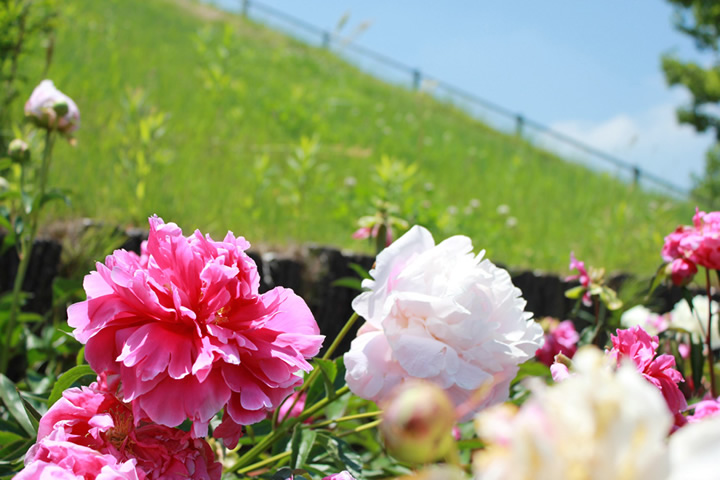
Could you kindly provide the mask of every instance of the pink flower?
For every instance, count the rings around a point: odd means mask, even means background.
[[[696,208],[696,213],[693,219],[695,228],[681,239],[678,249],[681,254],[693,262],[709,269],[720,269],[720,212],[715,212],[705,213]]]
[[[561,382],[565,380],[571,376],[568,366],[562,363],[556,362],[550,366],[551,376],[555,382]]]
[[[355,478],[347,471],[342,471],[342,472],[325,477],[321,480],[355,480]]]
[[[358,239],[377,238],[380,229],[381,223],[377,223],[371,227],[362,227],[355,231],[352,235],[352,239]],[[390,228],[386,228],[386,246],[388,246],[392,243],[393,239],[392,231]]]
[[[304,409],[307,396],[306,392],[299,393],[294,391],[279,408],[278,418],[281,420],[287,416],[289,418],[295,418],[301,415]],[[309,418],[304,423],[310,423],[313,421]]]
[[[663,354],[655,356],[659,343],[658,336],[651,336],[638,325],[629,329],[616,331],[617,336],[611,335],[612,348],[607,354],[617,359],[618,365],[625,359],[631,359],[645,379],[657,387],[663,395],[670,410],[675,417],[677,426],[686,423],[681,412],[687,408],[687,402],[677,384],[684,381],[681,373],[675,369],[675,358],[671,355]]]
[[[143,472],[136,469],[134,459],[123,462],[118,461],[113,455],[101,453],[95,450],[77,444],[48,437],[33,446],[26,456],[25,463],[25,468],[13,478],[17,480],[43,480],[48,479],[69,480],[73,479],[84,480],[142,480],[146,478]]]
[[[720,401],[717,399],[708,399],[699,402],[694,405],[694,414],[687,417],[688,422],[694,423],[706,418],[711,417],[720,416]]]
[[[589,290],[587,290],[590,285],[590,278],[586,269],[584,261],[578,261],[574,255],[571,251],[569,269],[571,270],[578,269],[578,274],[566,277],[566,281],[578,280],[581,286],[587,288],[582,298],[583,304],[589,307],[592,303],[591,296]]]
[[[682,286],[689,284],[697,272],[697,265],[693,262],[687,259],[681,258],[673,260],[670,264],[670,270],[671,280],[675,285]]]
[[[193,439],[188,432],[162,425],[142,422],[136,427],[130,406],[123,403],[110,392],[103,389],[103,381],[87,387],[68,389],[40,420],[38,432],[38,446],[48,439],[57,440],[85,447],[102,454],[112,455],[119,462],[132,461],[140,473],[148,479],[168,479],[219,480],[222,473],[222,465],[215,461],[211,447],[202,439]],[[35,453],[32,449],[27,458],[35,458]]]
[[[67,319],[78,341],[86,344],[85,357],[94,370],[120,374],[124,400],[131,403],[136,421],[145,418],[167,426],[177,426],[187,418],[193,421],[193,436],[205,436],[210,419],[225,406],[223,421],[214,434],[226,440],[227,446],[234,446],[241,433],[241,426],[260,421],[303,381],[298,372],[312,370],[306,359],[317,354],[324,339],[306,303],[291,290],[278,287],[265,294],[258,294],[259,278],[256,265],[245,252],[250,243],[229,232],[223,241],[215,241],[197,231],[187,238],[175,223],[165,224],[159,217],[151,217],[145,258],[122,250],[116,251],[85,278],[84,286],[89,300],[70,306]]]
[[[72,99],[57,89],[51,80],[43,80],[33,91],[30,97],[25,104],[25,115],[33,120],[34,123],[43,128],[52,129],[56,129],[63,133],[69,133],[74,131],[79,127],[80,119],[80,114],[77,106]]]
[[[577,350],[577,343],[579,340],[579,335],[575,329],[573,324],[569,319],[561,322],[555,319],[549,319],[549,327],[544,339],[543,345],[535,353],[536,359],[542,363],[549,367],[553,364],[555,356],[560,353],[564,355],[571,359]]]

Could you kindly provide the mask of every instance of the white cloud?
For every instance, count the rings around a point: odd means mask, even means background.
[[[712,135],[698,135],[691,126],[677,124],[675,112],[677,106],[683,104],[683,99],[676,93],[673,100],[650,108],[645,111],[634,114],[622,113],[600,122],[592,122],[581,120],[572,120],[557,122],[551,125],[553,129],[625,161],[683,188],[691,188],[691,174],[701,174],[704,164],[705,152],[712,142]],[[571,158],[582,159],[595,168],[617,171],[611,164],[596,160],[589,159],[571,147],[554,142],[544,142],[539,137],[538,140],[554,150]]]

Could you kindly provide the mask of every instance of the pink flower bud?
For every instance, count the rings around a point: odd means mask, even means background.
[[[51,80],[43,80],[33,91],[25,106],[25,115],[39,127],[51,130],[57,130],[63,133],[70,133],[74,131],[79,127],[80,119],[80,114],[77,106],[73,100],[56,88]]]
[[[411,381],[403,384],[396,389],[384,406],[383,423],[379,426],[388,451],[399,460],[413,463],[424,463],[431,462],[445,456],[453,445],[452,429],[456,421],[453,403],[442,389],[434,384],[422,381]]]

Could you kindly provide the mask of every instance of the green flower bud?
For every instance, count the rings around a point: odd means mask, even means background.
[[[384,405],[383,421],[380,426],[380,431],[389,452],[399,460],[414,463],[425,463],[437,460],[447,455],[453,446],[452,429],[456,421],[453,403],[442,389],[434,384],[422,381],[412,381],[402,385],[395,390]]]
[[[14,161],[19,163],[23,163],[30,159],[30,151],[29,147],[26,142],[20,139],[15,139],[10,142],[8,149],[8,156]]]

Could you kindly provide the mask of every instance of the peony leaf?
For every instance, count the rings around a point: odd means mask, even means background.
[[[36,430],[24,406],[20,395],[12,381],[8,379],[5,375],[0,374],[0,396],[7,410],[10,414],[30,437],[36,437]]]
[[[585,287],[580,285],[569,289],[565,292],[565,296],[568,298],[573,299],[577,299],[581,297],[585,292],[586,288]]]
[[[308,429],[302,428],[299,426],[294,430],[291,442],[291,465],[293,469],[299,469],[306,463],[315,441],[317,435],[316,431]]]
[[[48,399],[48,407],[51,407],[55,402],[61,398],[63,392],[70,387],[81,378],[88,376],[96,377],[97,375],[89,365],[78,365],[65,372],[56,382]]]

